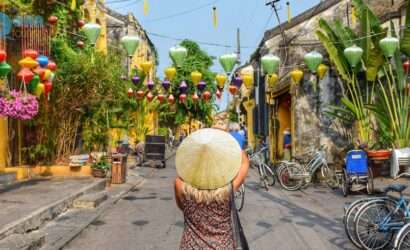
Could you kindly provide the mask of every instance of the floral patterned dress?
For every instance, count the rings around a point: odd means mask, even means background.
[[[218,250],[234,250],[234,244],[231,217],[231,209],[229,200],[222,204],[215,202],[209,204],[201,203],[197,203],[193,200],[187,199],[183,199],[185,226],[180,247],[181,250],[203,249]]]

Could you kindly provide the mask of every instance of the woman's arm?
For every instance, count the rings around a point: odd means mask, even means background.
[[[242,161],[240,169],[238,173],[238,174],[233,181],[233,185],[234,191],[237,191],[239,188],[243,183],[247,175],[249,167],[249,160],[247,155],[245,151],[242,151]]]
[[[182,185],[183,185],[182,181],[178,176],[175,181],[175,185],[174,187],[175,191],[175,195],[176,203],[177,205],[180,210],[183,210],[183,202],[182,204],[183,195],[181,191],[182,189]]]

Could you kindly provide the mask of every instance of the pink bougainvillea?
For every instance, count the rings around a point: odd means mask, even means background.
[[[38,102],[35,96],[20,91],[12,90],[7,97],[0,97],[0,115],[9,117],[14,119],[25,120],[30,120],[38,114]]]

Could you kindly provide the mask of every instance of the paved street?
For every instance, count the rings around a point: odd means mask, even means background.
[[[240,214],[251,249],[354,249],[350,244],[345,236],[341,220],[343,204],[358,197],[344,198],[339,194],[325,187],[310,187],[302,192],[288,192],[281,190],[278,184],[268,192],[258,187],[256,171],[252,169],[246,184],[246,201],[244,209]],[[176,176],[172,158],[166,169],[153,169],[145,168],[141,169],[141,173],[147,180],[140,190],[134,190],[117,203],[115,207],[102,216],[64,249],[115,249],[119,250],[136,249],[177,249],[183,228],[183,218],[181,212],[177,210],[173,196],[173,181]]]

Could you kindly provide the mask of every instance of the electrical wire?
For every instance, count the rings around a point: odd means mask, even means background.
[[[103,3],[106,4],[113,4],[124,3],[134,1],[140,2],[137,0],[112,0],[114,1],[110,1]]]

